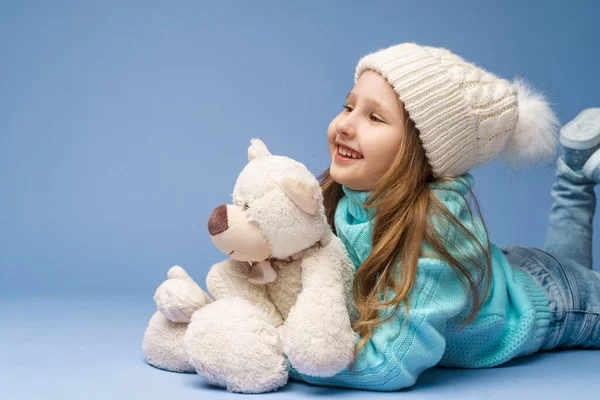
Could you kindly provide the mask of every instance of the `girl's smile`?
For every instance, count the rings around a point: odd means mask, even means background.
[[[341,162],[348,162],[357,161],[365,157],[361,154],[354,150],[342,144],[336,144],[337,151],[335,156],[335,160]]]

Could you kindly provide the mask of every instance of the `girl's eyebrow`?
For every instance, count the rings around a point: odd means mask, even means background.
[[[376,100],[367,97],[365,100],[366,102],[371,104],[372,105],[376,108],[380,109],[386,114],[390,117],[394,115],[386,109],[381,103]],[[355,98],[356,97],[355,93],[351,91],[346,97],[346,101],[348,101],[348,99],[352,94]]]

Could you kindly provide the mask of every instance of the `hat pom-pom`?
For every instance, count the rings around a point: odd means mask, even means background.
[[[536,91],[520,77],[516,77],[513,82],[517,92],[518,112],[518,118],[514,132],[500,155],[500,159],[517,168],[524,164],[534,164],[540,162],[554,162],[558,148],[559,142],[556,134],[559,126],[559,121],[544,95]]]

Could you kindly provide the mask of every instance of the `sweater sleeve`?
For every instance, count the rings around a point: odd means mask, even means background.
[[[414,385],[418,377],[425,369],[435,366],[443,356],[446,344],[444,332],[447,321],[460,313],[467,303],[467,298],[461,285],[452,268],[444,262],[436,258],[421,257],[419,261],[415,283],[408,296],[409,308],[408,320],[398,335],[397,333],[406,317],[405,307],[402,303],[392,318],[375,329],[374,333],[357,356],[353,370],[346,369],[331,377],[315,377],[301,374],[290,366],[290,378],[318,385],[378,391],[393,391]],[[356,343],[360,339],[357,332]],[[388,315],[383,311],[382,316]]]

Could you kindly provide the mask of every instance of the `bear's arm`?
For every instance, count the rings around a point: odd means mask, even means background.
[[[349,286],[347,282],[351,281],[353,268],[345,250],[338,238],[334,237],[328,245],[302,260],[302,290],[285,323],[284,334],[284,350],[293,367],[302,373],[314,376],[331,376],[346,368],[352,359],[355,343],[355,334],[351,326],[350,316],[347,304]]]

